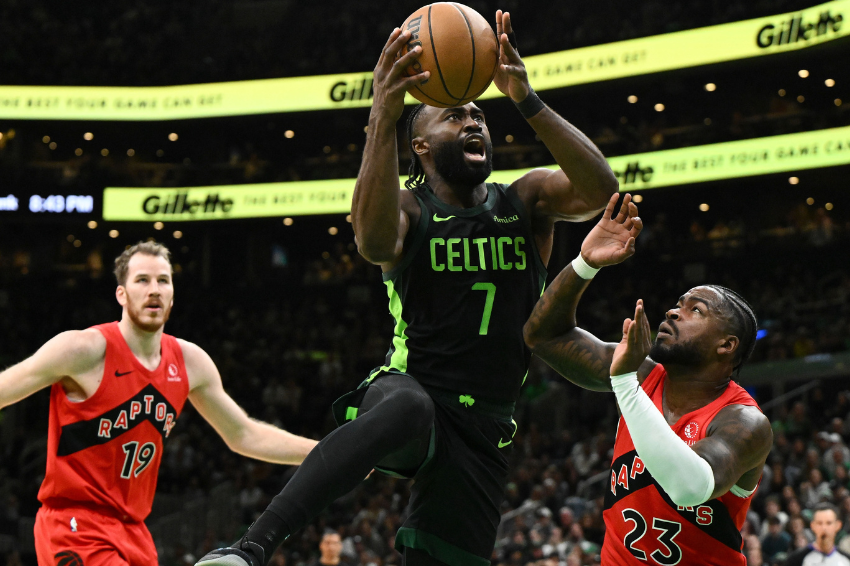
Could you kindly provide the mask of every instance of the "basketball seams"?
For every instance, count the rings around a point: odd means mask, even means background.
[[[468,84],[464,92],[462,97],[459,98],[459,103],[466,99],[475,76],[476,54],[475,36],[473,32],[472,27],[465,13],[456,3],[452,3],[453,7],[460,13],[467,26],[470,35],[472,63],[471,67]]]
[[[414,85],[414,88],[419,91],[422,95],[438,104],[444,105],[443,107],[449,108],[455,106],[455,102],[447,103],[434,98],[423,91],[418,85]]]
[[[428,6],[428,27],[431,46],[436,68],[445,92],[451,97],[456,99],[458,103],[463,100],[452,95],[445,81],[439,63],[436,51],[436,47],[433,36],[433,32],[431,22],[431,18],[432,6]],[[457,103],[456,102],[451,104],[453,105]]]

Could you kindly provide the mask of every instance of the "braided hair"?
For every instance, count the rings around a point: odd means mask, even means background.
[[[418,156],[413,147],[413,138],[415,123],[425,106],[425,104],[420,103],[409,113],[406,124],[408,148],[411,154],[410,164],[408,169],[409,177],[404,183],[406,188],[410,190],[416,190],[425,183],[425,174]]]
[[[732,369],[738,376],[741,368],[751,355],[756,345],[758,325],[756,316],[750,304],[738,293],[728,288],[718,285],[705,285],[719,294],[724,300],[724,306],[733,325],[733,333],[741,340],[735,359],[736,364]]]

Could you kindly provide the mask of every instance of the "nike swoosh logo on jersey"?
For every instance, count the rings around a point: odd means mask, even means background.
[[[511,444],[512,440],[510,440],[506,442],[503,443],[503,441],[501,438],[498,444],[498,448],[502,448],[510,444]]]
[[[127,371],[129,372],[119,373],[119,371],[117,369],[115,372],[115,377],[121,377],[129,374],[133,372],[133,370]]]
[[[438,217],[436,213],[433,216],[433,220],[436,222],[442,222],[447,221],[453,218],[455,218],[455,216],[442,217]]]

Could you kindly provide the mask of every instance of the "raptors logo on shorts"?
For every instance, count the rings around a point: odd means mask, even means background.
[[[66,550],[58,553],[54,556],[56,566],[84,566],[84,563],[81,557],[75,552],[70,550]]]

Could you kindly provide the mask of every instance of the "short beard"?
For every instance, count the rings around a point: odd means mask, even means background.
[[[656,340],[649,353],[649,357],[654,361],[663,365],[699,366],[703,364],[703,358],[702,353],[695,343],[691,341],[666,345]]]
[[[128,302],[127,307],[127,312],[130,319],[134,325],[143,331],[153,333],[161,329],[169,319],[171,310],[171,306],[163,306],[163,316],[161,322],[144,322],[142,319],[142,314],[144,307],[140,309],[136,309],[132,304]]]
[[[485,161],[479,164],[471,164],[465,160],[462,141],[446,141],[431,146],[431,151],[437,173],[446,181],[452,184],[458,184],[473,187],[485,182],[492,172],[492,143],[489,139],[485,141]]]

